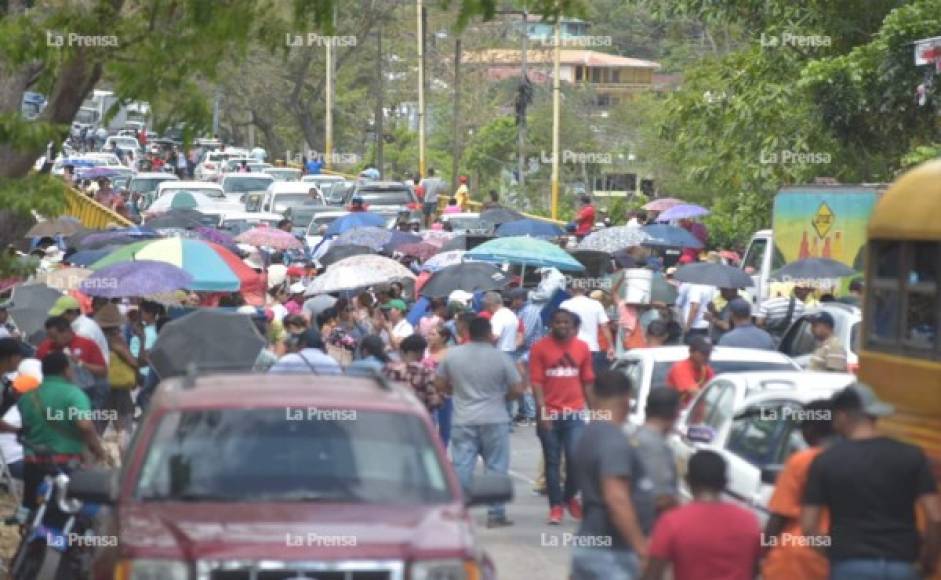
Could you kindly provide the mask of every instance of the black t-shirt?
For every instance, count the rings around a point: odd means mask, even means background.
[[[918,558],[919,536],[915,524],[915,504],[918,497],[937,492],[937,487],[927,459],[920,448],[886,437],[841,441],[832,445],[818,456],[811,465],[803,499],[804,505],[823,506],[829,508],[831,523],[829,558],[833,560],[860,558],[912,561]]]

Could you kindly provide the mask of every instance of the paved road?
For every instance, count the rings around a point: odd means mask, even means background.
[[[548,503],[545,497],[533,494],[532,487],[541,454],[541,447],[535,433],[535,427],[518,427],[511,436],[511,454],[510,471],[514,482],[515,494],[514,502],[508,506],[508,516],[515,522],[514,526],[489,530],[485,526],[486,508],[474,508],[480,537],[484,546],[495,562],[500,579],[538,578],[542,580],[568,580],[570,549],[566,544],[567,535],[575,532],[577,526],[566,511],[566,518],[561,526],[549,526],[546,522],[548,514]]]

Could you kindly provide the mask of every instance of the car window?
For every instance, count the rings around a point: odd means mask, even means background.
[[[357,191],[355,194],[362,198],[367,205],[405,205],[413,202],[413,197],[411,191],[406,189],[398,190],[391,189],[389,190],[370,190],[366,189]]]
[[[857,355],[860,347],[860,335],[861,323],[857,322],[852,325],[850,332],[850,351]]]
[[[785,361],[742,361],[738,360],[718,361],[713,360],[709,364],[717,374],[736,372],[767,371],[792,371],[797,369],[794,365]],[[676,361],[655,362],[651,380],[651,388],[666,387],[666,378],[670,369]]]
[[[726,448],[757,467],[782,463],[794,451],[800,449],[803,442],[796,417],[798,408],[794,405],[777,403],[763,406],[733,420]]]
[[[622,361],[615,365],[614,369],[626,375],[630,380],[632,387],[632,397],[634,409],[636,411],[636,398],[641,385],[643,384],[643,361],[638,359],[630,359]]]
[[[719,431],[728,418],[732,416],[734,403],[735,387],[730,381],[717,381],[709,385],[703,395],[699,397],[690,412],[688,423],[692,425],[703,425],[711,427],[715,432]]]
[[[323,501],[365,503],[442,503],[453,499],[429,432],[420,418],[409,414],[342,409],[313,409],[319,414],[317,420],[308,420],[311,407],[283,408],[191,410],[167,413],[161,420],[156,433],[145,454],[143,466],[136,487],[136,496],[145,501],[207,500],[240,502],[263,501]]]
[[[253,191],[265,191],[274,180],[270,178],[256,177],[234,177],[223,180],[223,189],[225,193],[243,193]]]
[[[183,191],[202,194],[210,198],[218,199],[222,199],[225,197],[222,191],[212,188],[178,187],[180,188],[167,188],[162,191],[161,197],[172,193]]]
[[[274,197],[274,207],[269,209],[269,211],[276,212],[281,212],[292,206],[300,205],[311,199],[308,194],[279,194]]]
[[[782,344],[781,351],[791,357],[796,357],[811,354],[816,348],[816,341],[811,331],[811,325],[807,318],[803,317],[794,323],[783,339]]]
[[[130,183],[130,192],[150,193],[156,191],[157,187],[161,182],[167,181],[170,179],[160,178],[133,178]]]

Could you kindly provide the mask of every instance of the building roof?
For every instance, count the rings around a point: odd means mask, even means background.
[[[603,53],[591,50],[567,49],[560,49],[560,61],[562,65],[580,65],[592,67],[659,69],[661,64],[652,61]],[[520,64],[522,51],[513,49],[488,49],[477,51],[469,51],[465,53],[464,62],[471,64],[481,64],[515,66]],[[530,65],[553,64],[553,51],[550,46],[544,49],[532,50],[527,50],[527,60]]]

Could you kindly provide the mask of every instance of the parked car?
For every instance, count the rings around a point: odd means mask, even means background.
[[[834,331],[845,347],[848,366],[848,370],[855,373],[858,369],[859,361],[857,352],[859,346],[862,315],[860,308],[852,305],[836,302],[822,303],[819,307],[806,310],[801,317],[797,318],[783,335],[780,347],[781,352],[793,358],[801,367],[806,368],[809,364],[812,354],[818,345],[811,331],[811,323],[809,319],[814,315],[821,312],[827,312],[833,316],[835,323]]]
[[[632,349],[620,356],[611,367],[625,373],[631,380],[635,401],[629,419],[630,424],[640,425],[644,422],[646,399],[651,389],[665,387],[667,374],[674,363],[689,357],[689,350],[687,346],[669,346],[665,347]],[[754,371],[790,371],[801,370],[797,363],[782,353],[768,350],[741,348],[715,347],[712,352],[710,364],[717,374]]]
[[[295,374],[229,375],[165,380],[158,389],[128,451],[121,472],[99,469],[73,472],[70,497],[109,505],[96,533],[118,539],[95,550],[89,576],[93,580],[125,578],[245,580],[252,579],[307,579],[384,580],[466,578],[495,579],[494,565],[480,545],[468,507],[511,500],[512,484],[506,476],[477,475],[469,495],[465,497],[424,405],[406,388],[374,377]]]
[[[358,197],[362,198],[369,211],[383,215],[398,215],[402,212],[408,212],[410,218],[415,217],[421,218],[421,206],[415,193],[406,185],[400,182],[385,181],[385,182],[376,181],[357,185],[345,194],[342,204],[349,205],[353,197]]]
[[[681,485],[681,499],[689,500],[691,495],[683,480],[690,457],[699,449],[710,449],[722,454],[729,466],[728,496],[754,510],[763,522],[767,517],[767,504],[773,491],[776,477],[787,458],[794,452],[806,447],[800,431],[802,406],[814,400],[827,398],[856,381],[851,373],[803,372],[753,372],[721,374],[715,377],[694,400],[677,422],[669,442],[676,456]]]

